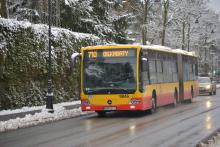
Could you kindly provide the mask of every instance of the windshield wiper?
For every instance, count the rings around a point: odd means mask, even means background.
[[[126,92],[126,93],[130,93],[129,89],[121,88],[117,89],[120,90],[122,90]]]
[[[133,89],[119,88],[121,87],[117,88],[110,88],[96,89],[86,90],[84,91],[88,94],[128,94],[134,91]]]
[[[90,90],[86,90],[85,89],[86,93],[91,94],[98,93],[102,93],[106,91],[106,89],[92,89]]]

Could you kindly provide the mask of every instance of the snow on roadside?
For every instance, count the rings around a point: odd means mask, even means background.
[[[217,83],[216,88],[220,88],[220,84],[218,84]]]
[[[32,111],[37,110],[41,110],[45,108],[46,106],[44,105],[42,106],[38,106],[28,107],[24,107],[20,109],[8,110],[4,110],[0,111],[0,116],[5,115],[14,114],[19,113]],[[82,102],[78,101],[74,101],[72,102],[66,102],[55,104],[54,103],[54,107],[67,106],[79,104]]]
[[[92,113],[94,112],[83,112],[82,113],[81,108],[79,108],[68,110],[67,110],[63,107],[65,106],[57,105],[55,106],[54,107],[54,113],[48,113],[45,108],[39,113],[35,113],[34,115],[28,114],[23,118],[9,119],[11,120],[5,121],[0,121],[0,132],[4,132],[12,130],[15,130],[19,128],[23,128],[36,125],[45,123],[49,122],[53,122],[59,120],[67,119],[70,118],[87,114]]]
[[[218,131],[216,132],[215,132],[210,136],[204,140],[200,142],[195,146],[198,147],[220,147],[220,132]]]

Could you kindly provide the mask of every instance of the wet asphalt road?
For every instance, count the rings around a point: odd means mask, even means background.
[[[196,98],[192,104],[181,104],[176,107],[177,108],[167,107],[160,108],[157,113],[153,115],[147,114],[132,113],[126,112],[111,113],[105,118],[100,118],[95,114],[82,117],[74,118],[43,125],[11,131],[6,133],[0,133],[0,147],[24,147],[29,146],[52,147],[61,146],[66,147],[70,146],[81,147],[101,147],[105,146],[118,147],[116,146],[125,147],[170,147],[189,147],[194,146],[201,140],[220,127],[220,90],[218,90],[216,96],[200,96]]]

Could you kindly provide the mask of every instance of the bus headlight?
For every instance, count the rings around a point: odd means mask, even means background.
[[[210,89],[211,87],[211,85],[207,85],[206,88],[206,89]]]
[[[90,101],[88,100],[82,100],[81,103],[84,104],[90,104]]]
[[[137,104],[141,103],[141,100],[137,99],[131,99],[130,103],[128,104]]]

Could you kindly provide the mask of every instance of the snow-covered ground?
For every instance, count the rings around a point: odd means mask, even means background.
[[[218,84],[217,83],[216,88],[220,88],[220,84]]]
[[[3,115],[15,114],[17,113],[28,112],[36,110],[41,110],[45,108],[46,106],[44,105],[42,106],[38,106],[28,107],[24,107],[19,109],[9,110],[4,110],[0,111],[0,116]],[[57,104],[54,104],[54,107],[61,107],[74,105],[82,103],[79,101],[74,101],[72,102],[65,102]]]
[[[198,144],[196,145],[199,147],[220,147],[220,134],[218,131],[213,134],[213,135],[206,139],[202,141]]]
[[[82,113],[81,108],[77,108],[69,110],[66,110],[64,106],[66,106],[80,103],[78,100],[77,102],[65,103],[58,104],[54,105],[54,113],[48,113],[44,106],[37,107],[31,108],[29,109],[36,110],[38,108],[43,108],[41,112],[39,113],[35,113],[34,115],[28,114],[23,118],[9,119],[11,120],[5,121],[0,121],[0,132],[6,132],[4,131],[14,130],[19,128],[23,128],[40,124],[48,122],[52,122],[54,121],[61,120],[78,116],[84,115],[93,112],[83,112]],[[25,110],[29,110],[27,108],[23,108],[19,110],[3,111],[5,112],[0,115],[7,114],[12,114],[14,111],[15,113],[22,112],[28,112]]]

